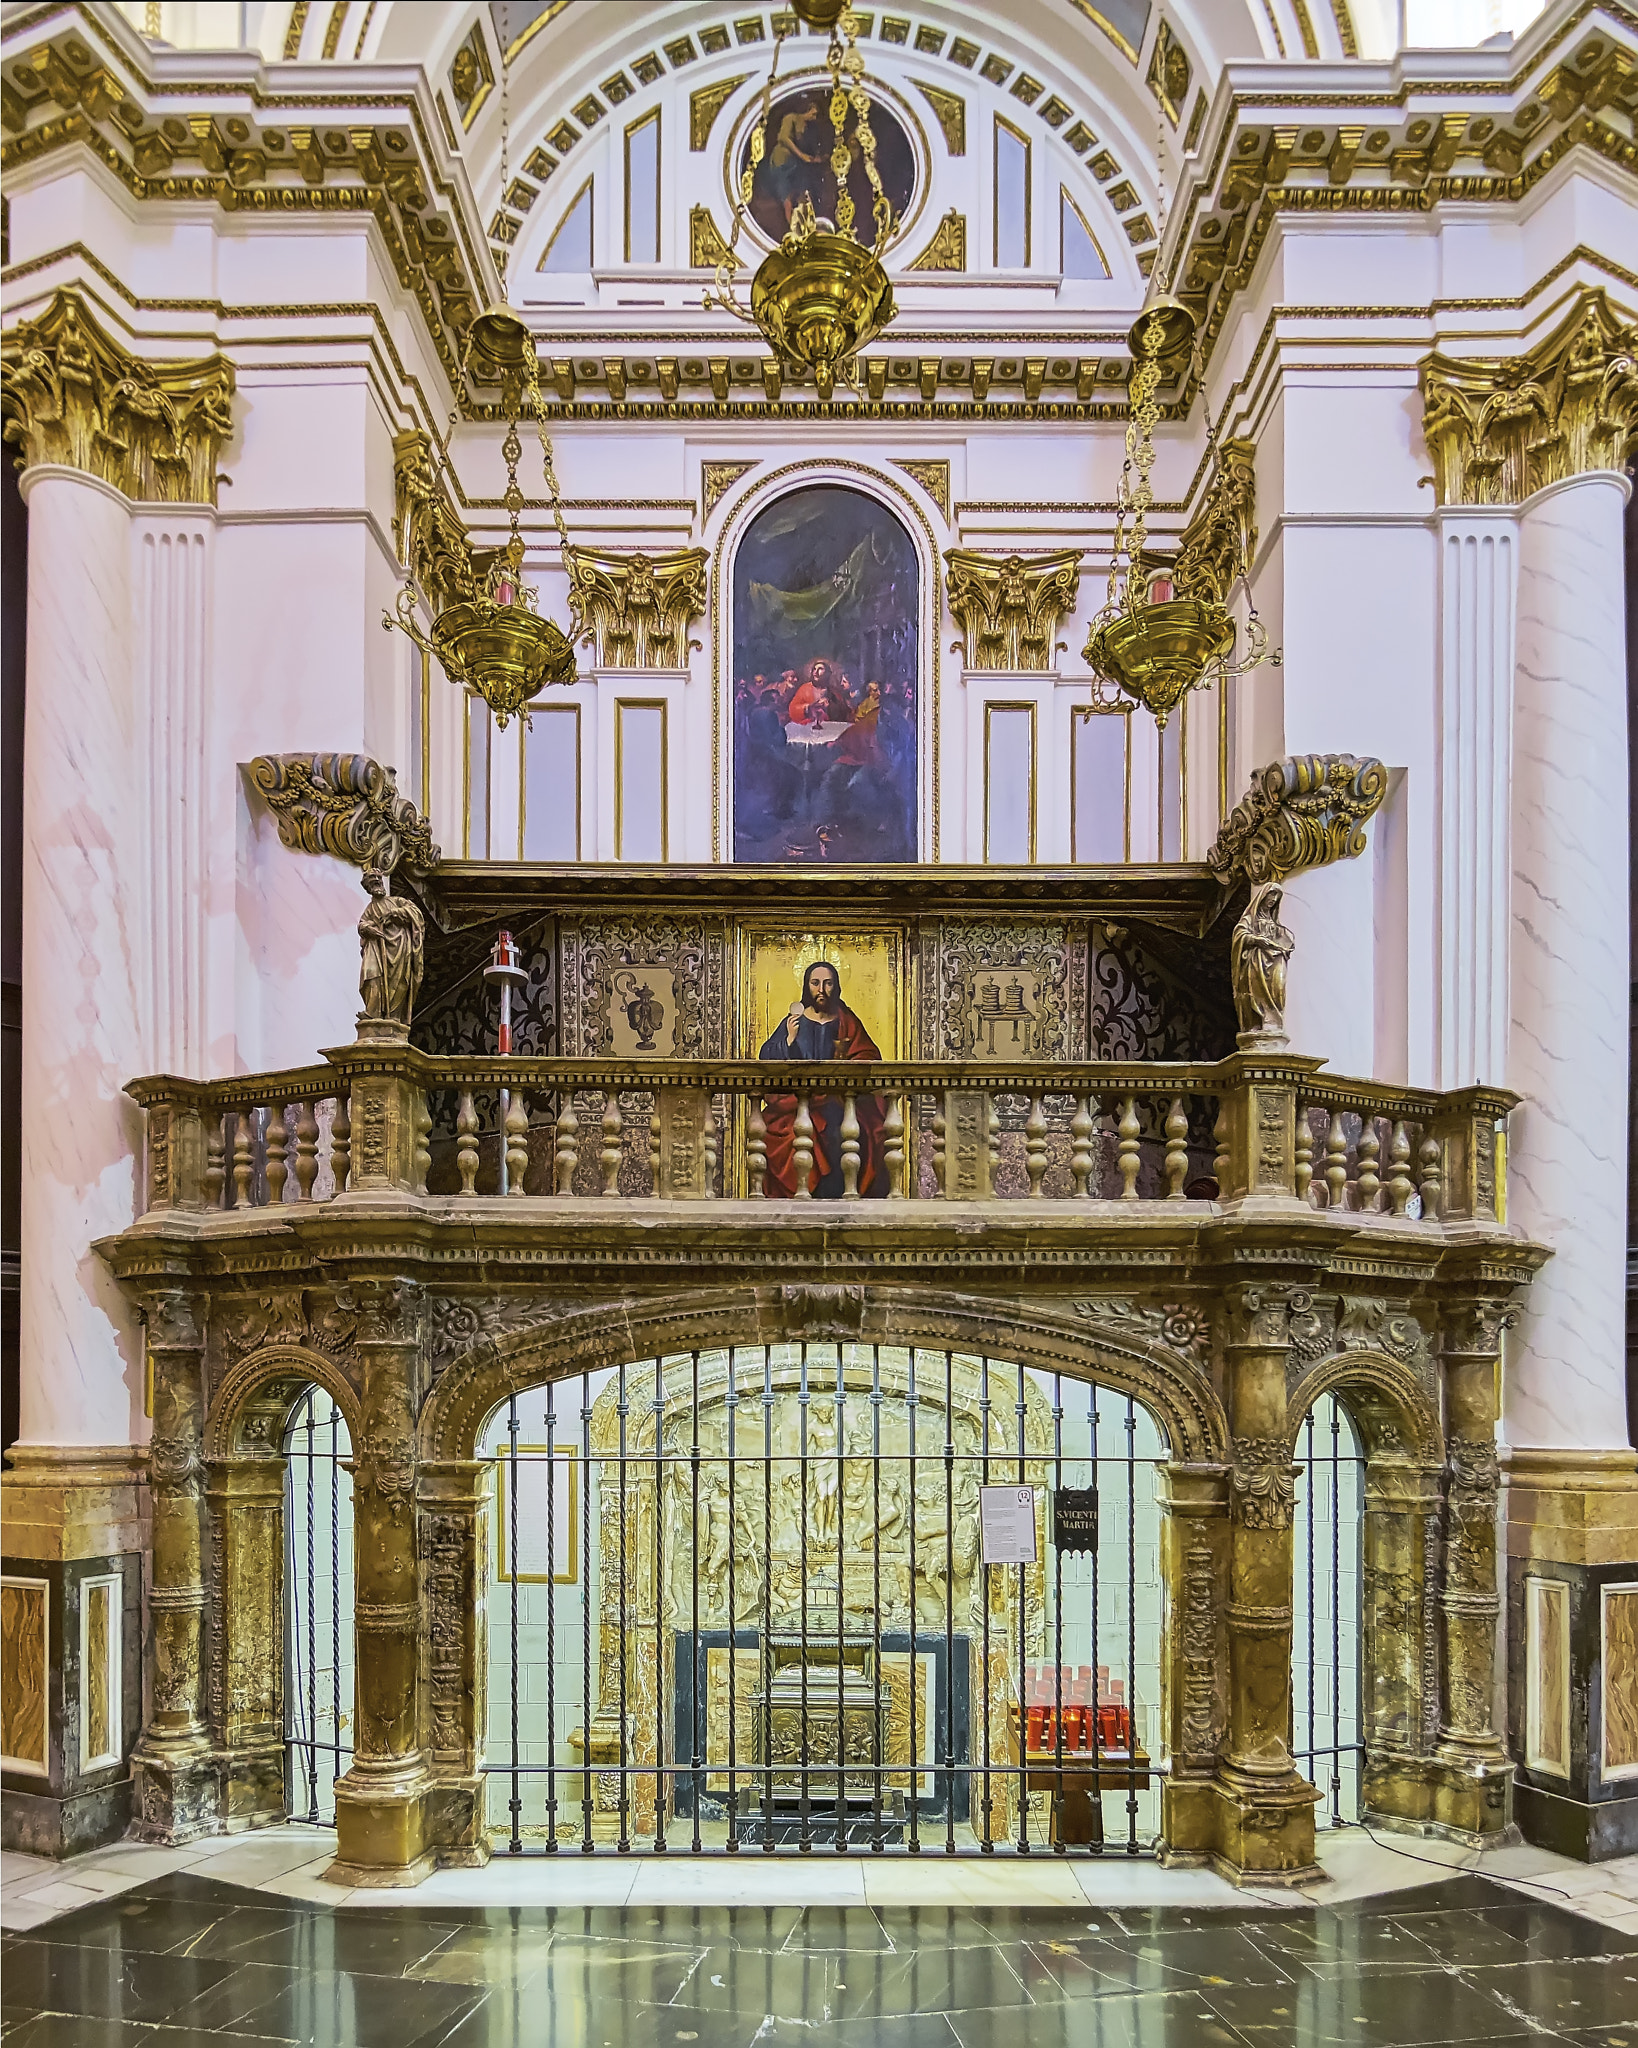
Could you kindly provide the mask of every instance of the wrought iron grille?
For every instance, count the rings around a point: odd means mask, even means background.
[[[1316,1825],[1338,1827],[1359,1821],[1364,1753],[1361,1678],[1361,1605],[1366,1461],[1358,1432],[1342,1403],[1327,1393],[1314,1402],[1297,1434],[1294,1459],[1299,1467],[1294,1535],[1295,1582],[1291,1745],[1294,1761],[1321,1793]]]
[[[496,1846],[512,1852],[869,1852],[1145,1854],[1157,1834],[1161,1578],[1154,1466],[1167,1455],[1156,1423],[1130,1399],[1082,1380],[961,1353],[863,1345],[791,1345],[693,1352],[573,1377],[514,1398],[493,1417],[479,1448],[497,1466],[487,1638],[489,1642],[488,1816]],[[983,1488],[1034,1488],[1035,1563],[984,1562]],[[1053,1542],[1055,1503],[1078,1511],[1081,1551]]]
[[[286,1809],[289,1818],[327,1824],[334,1821],[334,1785],[354,1753],[349,1739],[353,1705],[353,1509],[351,1476],[342,1463],[352,1456],[348,1428],[329,1394],[316,1386],[304,1395],[285,1430],[285,1532],[286,1562],[284,1726]]]

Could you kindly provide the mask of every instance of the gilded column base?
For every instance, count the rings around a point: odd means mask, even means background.
[[[207,1748],[191,1744],[173,1751],[145,1739],[132,1755],[133,1794],[131,1836],[138,1841],[175,1846],[224,1831],[224,1761]]]
[[[1210,1788],[1215,1809],[1211,1841],[1203,1859],[1230,1883],[1293,1888],[1320,1880],[1324,1875],[1316,1859],[1314,1809],[1320,1794],[1294,1771],[1278,1777],[1263,1778],[1229,1766],[1220,1772]]]
[[[335,1786],[338,1855],[324,1874],[327,1881],[357,1887],[408,1887],[420,1883],[439,1862],[429,1838],[428,1794],[433,1788],[419,1758],[374,1764],[355,1764]]]
[[[1520,1838],[1512,1818],[1513,1763],[1504,1756],[1480,1759],[1450,1756],[1427,1758],[1368,1756],[1363,1769],[1361,1796],[1362,1816],[1368,1825],[1398,1832],[1435,1836],[1478,1847],[1495,1847]]]
[[[484,1818],[486,1780],[481,1773],[459,1778],[439,1777],[428,1785],[425,1797],[426,1837],[440,1867],[474,1868],[486,1866],[491,1854]]]

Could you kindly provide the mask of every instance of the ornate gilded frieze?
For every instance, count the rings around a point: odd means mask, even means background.
[[[1366,844],[1364,828],[1387,792],[1387,771],[1379,761],[1368,757],[1311,754],[1270,764],[1254,777],[1249,790],[1222,827],[1206,858],[1211,870],[1226,884],[1242,876],[1255,886],[1284,880],[1297,873],[1359,855]]]
[[[233,432],[234,369],[220,354],[189,361],[147,361],[128,352],[104,333],[79,291],[63,287],[40,317],[20,322],[0,341],[0,388],[3,392],[3,439],[16,445],[20,467],[55,463],[82,470],[138,501],[216,504],[218,458]]]
[[[281,842],[294,850],[325,854],[387,875],[401,868],[413,875],[429,875],[441,862],[441,849],[432,841],[428,825],[410,801],[398,793],[394,771],[366,756],[335,754],[285,754],[258,756],[249,765],[250,780],[276,815]]]
[[[963,635],[965,665],[970,671],[1045,672],[1054,667],[1054,635],[1061,621],[1073,612],[1077,597],[1082,549],[1029,557],[994,557],[963,549],[946,550],[948,603]]]
[[[1425,429],[1439,504],[1513,504],[1555,481],[1596,469],[1620,469],[1638,424],[1638,324],[1621,324],[1602,288],[1585,290],[1570,318],[1548,339],[1514,358],[1454,358],[1435,352],[1421,366]]]
[[[644,553],[570,548],[565,551],[571,586],[571,603],[587,627],[584,644],[593,646],[598,667],[637,669],[679,669],[687,666],[689,626],[704,613],[706,598],[706,555],[703,547],[650,556]]]
[[[1257,537],[1255,514],[1254,442],[1236,438],[1222,444],[1212,487],[1203,506],[1185,529],[1173,570],[1174,594],[1225,605],[1239,572],[1238,564],[1254,562]]]

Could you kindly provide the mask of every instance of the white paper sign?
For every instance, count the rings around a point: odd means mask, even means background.
[[[1036,1491],[1033,1485],[987,1486],[980,1489],[981,1553],[984,1564],[1011,1565],[1035,1563],[1037,1556]]]

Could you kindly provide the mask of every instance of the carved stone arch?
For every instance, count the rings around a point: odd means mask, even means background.
[[[1221,1404],[1202,1366],[1164,1342],[1065,1305],[996,1300],[926,1287],[802,1286],[709,1289],[642,1301],[623,1299],[574,1309],[505,1335],[484,1339],[450,1362],[423,1411],[419,1427],[421,1455],[430,1460],[470,1459],[488,1417],[510,1396],[573,1374],[690,1350],[802,1340],[909,1345],[982,1354],[1049,1372],[1061,1371],[1131,1395],[1154,1416],[1177,1463],[1216,1464],[1226,1461],[1229,1432]]]
[[[1427,1392],[1411,1367],[1387,1354],[1350,1350],[1330,1357],[1304,1374],[1293,1390],[1288,1407],[1288,1433],[1293,1449],[1304,1418],[1322,1394],[1339,1395],[1360,1432],[1368,1459],[1403,1452],[1416,1464],[1437,1467],[1443,1460],[1442,1431]]]
[[[358,1399],[353,1386],[330,1357],[297,1344],[281,1343],[262,1346],[236,1361],[212,1392],[204,1435],[205,1460],[277,1454],[293,1403],[312,1384],[324,1388],[340,1410],[352,1442],[358,1442],[360,1423]]]

